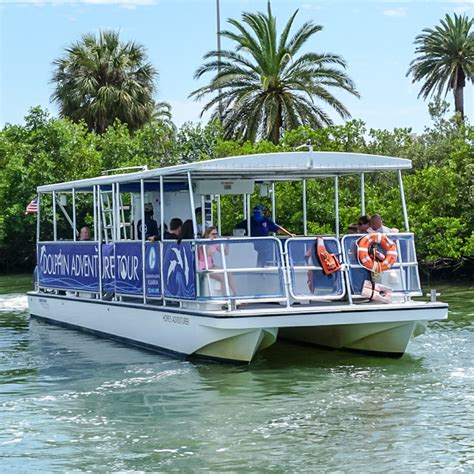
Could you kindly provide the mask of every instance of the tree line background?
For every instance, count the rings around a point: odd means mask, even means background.
[[[35,216],[25,215],[25,207],[35,195],[35,188],[40,185],[97,176],[105,169],[145,164],[152,168],[229,156],[292,150],[303,143],[311,141],[316,151],[336,151],[368,153],[407,158],[413,161],[413,169],[403,175],[411,229],[415,234],[418,256],[425,270],[445,268],[467,274],[471,271],[474,259],[474,215],[472,211],[474,198],[474,126],[447,118],[447,103],[437,101],[429,106],[434,124],[419,135],[412,134],[410,128],[389,130],[367,129],[362,121],[352,120],[343,125],[316,129],[301,127],[284,133],[278,145],[264,140],[255,143],[225,140],[219,122],[213,122],[206,125],[187,123],[178,129],[161,120],[152,121],[133,134],[118,119],[101,136],[88,130],[85,124],[52,117],[44,110],[34,107],[25,118],[25,125],[7,125],[0,133],[0,266],[3,271],[27,270],[35,266]],[[396,176],[392,173],[366,174],[366,208],[368,213],[380,212],[389,226],[404,227]],[[333,180],[315,180],[307,183],[308,232],[313,234],[334,232]],[[277,184],[277,222],[300,235],[303,231],[301,182]],[[356,222],[360,214],[360,183],[358,177],[342,177],[340,181],[340,232],[344,233],[350,223]],[[240,197],[228,197],[222,201],[223,233],[230,234],[234,224],[243,218]],[[265,199],[256,194],[251,198],[254,204]]]
[[[348,74],[346,61],[337,54],[302,49],[324,27],[309,21],[296,28],[297,10],[292,14],[279,34],[276,19],[268,1],[267,12],[243,12],[240,20],[228,19],[229,29],[218,33],[232,45],[228,50],[208,51],[194,78],[209,77],[209,83],[189,94],[196,100],[206,99],[202,112],[210,111],[211,119],[206,125],[187,123],[178,129],[172,121],[171,107],[165,102],[155,100],[158,71],[147,59],[146,47],[133,41],[121,42],[118,32],[102,31],[97,35],[88,33],[65,49],[63,56],[53,61],[52,81],[54,87],[51,99],[58,105],[59,119],[38,107],[30,110],[23,125],[6,125],[0,133],[0,271],[31,269],[35,263],[35,218],[24,214],[26,206],[35,195],[36,186],[97,176],[104,170],[146,164],[151,168],[229,156],[292,150],[309,141],[316,151],[358,152],[407,158],[413,161],[413,170],[405,174],[405,189],[411,226],[423,268],[429,271],[449,268],[449,272],[472,272],[474,256],[474,130],[464,113],[464,89],[474,78],[474,20],[465,15],[447,15],[433,28],[426,28],[414,39],[415,55],[406,72],[414,83],[421,83],[419,97],[436,99],[428,105],[433,123],[417,136],[408,128],[389,130],[367,129],[361,120],[351,120],[351,114],[337,96],[342,92],[360,97],[355,84]],[[366,209],[369,214],[381,213],[387,225],[403,229],[404,224],[395,174],[379,174],[366,176]],[[307,183],[308,230],[310,234],[332,233],[334,220],[334,186],[332,180],[316,180]],[[303,231],[301,182],[277,184],[277,222],[298,235]],[[360,216],[360,185],[357,177],[341,177],[340,182],[340,233]],[[240,197],[228,197],[222,199],[223,233],[230,234],[234,224],[243,218]],[[455,115],[450,117],[448,104],[442,100],[450,91],[453,95]],[[328,112],[328,108],[348,122],[336,127]],[[270,204],[255,194],[251,203]],[[90,225],[91,216],[81,212],[79,218]]]

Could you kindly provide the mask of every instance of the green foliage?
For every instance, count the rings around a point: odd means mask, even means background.
[[[191,162],[214,158],[218,156],[215,150],[218,141],[222,135],[222,129],[220,125],[217,121],[210,121],[207,125],[195,124],[191,122],[186,122],[180,129],[177,134],[177,154],[183,162]]]
[[[25,207],[34,196],[38,185],[97,176],[105,169],[145,164],[152,168],[192,161],[258,153],[268,153],[289,150],[309,141],[317,151],[344,151],[405,157],[413,161],[413,170],[403,175],[411,229],[415,234],[418,257],[430,267],[436,267],[441,262],[459,265],[474,258],[474,127],[446,117],[447,108],[440,102],[431,107],[434,125],[419,135],[413,135],[410,129],[380,130],[367,130],[363,121],[353,120],[343,125],[317,129],[303,127],[285,132],[278,146],[267,140],[255,143],[224,140],[220,125],[214,122],[204,126],[188,123],[176,131],[161,120],[155,120],[133,134],[117,119],[101,137],[90,132],[84,123],[75,124],[68,120],[52,118],[40,108],[33,108],[25,119],[25,125],[7,125],[0,134],[0,269],[22,264],[30,266],[34,263],[35,217],[24,215]],[[378,173],[365,175],[366,213],[380,213],[388,226],[405,229],[395,173]],[[312,234],[335,233],[334,178],[307,181],[307,210],[308,232]],[[303,233],[302,182],[276,183],[276,221],[291,231],[299,234]],[[358,176],[339,177],[339,232],[344,233],[350,223],[356,222],[360,214],[360,181]],[[230,235],[235,224],[244,218],[242,196],[226,196],[221,199],[223,232]],[[256,191],[251,195],[251,207],[259,203],[271,207],[271,198]],[[78,222],[90,223],[92,217],[82,212],[82,196],[78,196]],[[50,215],[42,215],[45,224],[52,219]],[[64,224],[59,232],[71,232]]]
[[[170,166],[178,163],[178,157],[176,147],[176,140],[174,131],[161,121],[154,121],[147,124],[141,129],[130,135],[126,124],[123,124],[117,119],[98,140],[98,148],[102,157],[102,165],[104,169],[113,169],[122,167],[133,166],[146,165],[150,168],[156,168],[164,166]]]
[[[74,124],[70,121],[50,118],[47,113],[38,108],[33,108],[25,119],[25,126],[7,125],[0,134],[0,201],[2,205],[0,216],[2,223],[2,240],[0,244],[0,267],[5,268],[12,264],[32,263],[36,229],[35,216],[24,216],[25,207],[36,194],[36,187],[40,185],[95,176],[101,172],[100,154],[96,151],[96,136],[87,132],[85,124]]]

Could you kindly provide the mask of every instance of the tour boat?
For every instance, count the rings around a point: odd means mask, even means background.
[[[411,160],[383,156],[333,152],[316,152],[309,150],[222,158],[156,169],[120,170],[95,178],[40,186],[37,190],[37,265],[35,290],[28,293],[29,310],[32,317],[157,351],[184,357],[203,357],[226,361],[250,363],[257,353],[274,344],[279,338],[300,343],[399,357],[404,354],[410,339],[424,332],[429,321],[447,319],[448,306],[432,297],[430,301],[412,300],[422,295],[413,235],[410,231],[403,189],[402,172],[411,168]],[[403,231],[373,236],[342,233],[339,215],[340,177],[354,176],[361,216],[365,214],[364,180],[367,173],[393,173],[397,176],[404,222]],[[278,222],[275,203],[282,182],[301,182],[302,235],[286,238],[270,235],[256,238],[251,235],[252,216],[255,205],[265,202],[272,212],[272,220]],[[307,184],[308,180],[326,180],[334,190],[334,235],[307,235]],[[191,219],[194,237],[180,241],[165,239],[163,230],[156,241],[147,240],[146,229],[140,230],[151,207],[158,229],[164,230],[172,218]],[[229,237],[221,236],[221,203],[225,198],[241,209],[247,220],[245,229],[238,229]],[[212,241],[201,236],[202,228],[214,225],[220,235]],[[79,240],[79,230],[87,222],[91,229],[90,241]]]

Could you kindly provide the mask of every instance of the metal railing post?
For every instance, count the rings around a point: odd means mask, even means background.
[[[221,196],[219,195],[217,195],[217,226],[219,235],[223,234],[222,233],[221,226]]]
[[[339,240],[339,195],[338,197],[339,183],[338,176],[335,176],[335,218],[336,236]]]
[[[398,170],[398,177],[399,187],[402,205],[402,207],[404,219],[405,224],[406,232],[410,232],[408,217],[405,199],[403,183],[401,170]]]
[[[275,199],[276,201],[275,192],[275,184],[273,181],[271,184],[271,196],[272,214],[272,219],[275,223],[276,221],[276,208]]]
[[[56,205],[56,192],[54,191],[52,192],[53,204],[53,240],[56,241],[57,239],[57,225],[56,218],[57,220]]]
[[[102,299],[103,295],[102,274],[103,270],[102,265],[103,267],[102,256],[102,230],[101,213],[99,207],[97,210],[97,239],[98,243],[99,267],[99,299]],[[100,200],[99,195],[100,197],[100,187],[99,184],[96,188],[96,194],[98,198],[97,201],[97,206],[101,206]]]
[[[307,205],[306,184],[306,179],[302,179],[302,185],[303,205],[303,233],[305,237],[307,234]]]
[[[143,298],[143,302],[145,305],[147,301],[146,298],[146,294],[145,271],[146,267],[145,262],[145,238],[146,240],[145,231],[145,217],[144,204],[145,206],[144,199],[145,201],[144,192],[144,180],[140,178],[140,186],[141,208],[141,236],[142,258],[142,278]]]
[[[73,216],[72,215],[73,227],[73,241],[76,241],[77,239],[76,224],[76,197],[75,188],[73,188],[72,191],[72,208],[73,208],[72,212]]]
[[[190,202],[193,225],[194,239],[198,238],[197,237],[197,225],[195,211],[194,195],[193,194],[192,181],[190,172],[187,172],[188,186],[189,190]],[[204,210],[201,211],[204,212]]]

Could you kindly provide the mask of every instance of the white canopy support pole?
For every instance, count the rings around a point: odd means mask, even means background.
[[[303,205],[303,232],[304,236],[307,236],[307,205],[306,184],[306,179],[302,179],[302,185]]]
[[[163,176],[160,176],[160,240],[163,241],[164,237],[165,230],[164,229],[164,187]]]
[[[403,214],[404,218],[406,232],[410,232],[410,230],[407,211],[405,198],[404,194],[404,190],[402,176],[401,170],[398,170],[398,175],[399,187],[402,205]]]
[[[243,209],[244,219],[248,218],[247,217],[247,200],[245,192],[243,195]]]
[[[57,223],[56,221],[57,217],[56,208],[56,192],[54,191],[52,192],[53,206],[53,240],[56,241],[57,239]]]
[[[361,215],[364,216],[366,215],[365,198],[365,177],[364,173],[361,173],[360,185],[361,201]]]
[[[338,178],[339,178],[336,174],[335,179],[335,216],[336,238],[340,239],[339,238],[339,200],[338,191],[339,185]]]
[[[37,213],[36,220],[37,218],[36,227],[36,239],[38,243],[40,240],[40,228],[41,208],[41,195],[42,194],[38,193],[37,198]]]
[[[77,241],[76,222],[76,197],[75,188],[73,188],[72,191],[72,217],[73,237],[73,241]]]
[[[275,184],[273,181],[271,184],[271,196],[272,214],[272,219],[275,223],[276,221],[276,207],[275,200],[276,202],[275,191]]]
[[[164,224],[164,183],[163,176],[160,176],[160,227],[161,225],[160,234],[160,238],[161,242],[160,247],[160,259],[161,265],[160,263],[161,286],[161,296],[164,306],[166,306],[166,301],[164,297],[164,290],[163,267],[163,251],[164,245],[163,243],[165,231]]]
[[[205,209],[205,196],[203,195],[201,195],[201,220],[202,238],[204,235],[206,230]]]
[[[140,183],[141,213],[140,211],[141,217],[141,235],[142,257],[142,277],[143,299],[143,303],[146,304],[146,283],[145,272],[146,268],[145,261],[145,242],[146,236],[145,227],[146,229],[145,222],[145,212],[144,208],[145,204],[144,185],[144,180],[141,178]]]
[[[246,215],[247,223],[247,236],[251,236],[251,218],[250,199],[250,194],[246,194],[246,199],[247,217]]]
[[[39,246],[38,245],[40,241],[40,229],[41,207],[41,195],[39,192],[37,195],[37,199],[36,230],[36,244],[37,265],[38,263]],[[36,279],[35,284],[35,289],[39,289],[39,277],[40,279],[39,270],[36,266],[36,270],[34,273]]]
[[[188,183],[190,202],[190,204],[192,212],[193,230],[194,234],[194,239],[198,238],[197,237],[197,225],[195,211],[194,212],[195,207],[193,189],[192,185],[192,181],[190,172],[187,172]],[[201,211],[204,212],[204,210]]]
[[[122,208],[121,210],[120,189],[120,185],[117,181],[116,186],[116,191],[115,195],[116,199],[116,240],[118,241],[122,240],[121,225],[122,221],[121,218]]]
[[[218,234],[221,235],[222,235],[221,230],[221,196],[219,195],[217,195],[217,220]]]
[[[97,210],[97,238],[98,242],[99,272],[99,299],[102,299],[103,295],[102,275],[103,273],[102,268],[103,264],[102,259],[102,230],[101,213],[99,208]],[[96,195],[97,196],[96,203],[98,207],[100,206],[100,185],[93,187],[96,188]]]
[[[215,226],[214,219],[214,201],[215,195],[211,195],[210,198],[210,222],[212,226]]]
[[[115,194],[114,192],[115,198],[115,241],[120,241],[121,239],[121,230],[120,226],[121,222],[121,212],[120,199],[120,195],[119,182],[115,183]]]
[[[94,186],[93,189],[93,199],[94,219],[94,241],[97,241],[97,227],[98,229],[97,217],[98,213],[97,212],[97,199],[96,186]]]

